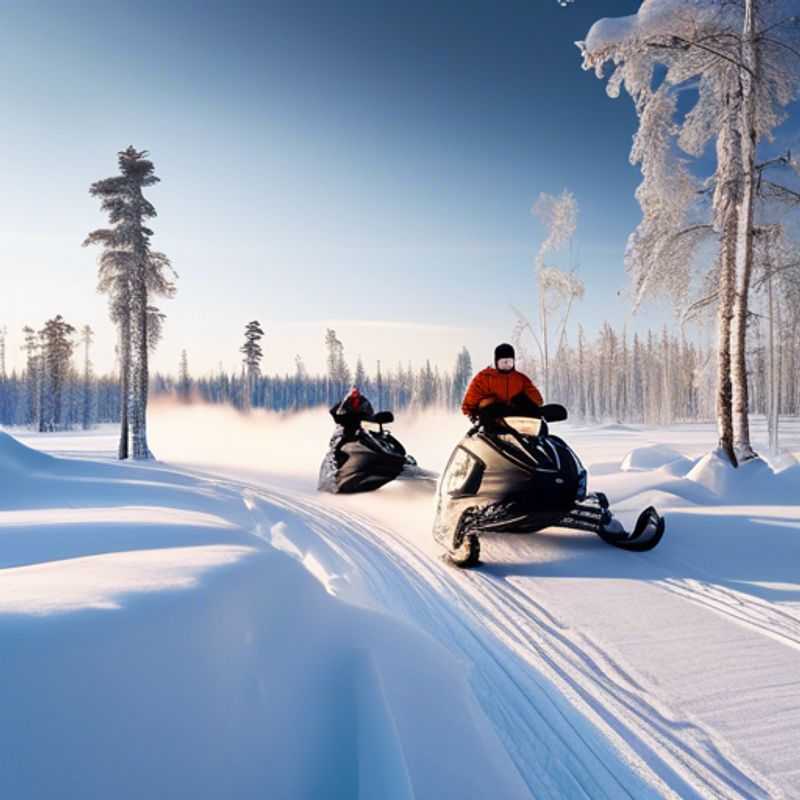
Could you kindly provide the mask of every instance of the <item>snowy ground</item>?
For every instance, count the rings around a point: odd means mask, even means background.
[[[629,426],[563,427],[561,431],[591,468],[592,487],[606,492],[627,523],[643,505],[654,503],[668,516],[668,535],[655,551],[641,555],[614,550],[592,535],[554,530],[530,536],[484,539],[482,568],[465,574],[444,565],[430,538],[432,487],[400,482],[366,496],[332,497],[315,492],[316,471],[331,428],[323,412],[286,418],[257,414],[247,418],[219,408],[156,408],[151,425],[152,446],[163,463],[148,467],[113,464],[113,432],[40,436],[14,431],[22,443],[63,456],[54,460],[0,437],[0,653],[0,797],[270,796],[277,797],[800,797],[800,660],[800,469],[787,457],[772,471],[748,468],[731,483],[708,462],[695,463],[714,443],[711,426],[695,425],[656,430]],[[439,470],[464,429],[462,419],[445,415],[397,421],[393,430],[425,468]],[[800,425],[784,431],[787,447],[800,451]]]

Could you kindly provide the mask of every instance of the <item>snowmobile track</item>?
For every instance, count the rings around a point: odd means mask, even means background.
[[[742,624],[750,627],[764,635],[772,637],[793,647],[800,649],[800,618],[770,602],[697,578],[675,579],[669,578],[660,582],[663,588],[678,595],[687,600],[727,616]]]
[[[599,738],[574,725],[567,710],[554,701],[550,683],[597,727],[636,774],[643,776],[657,797],[754,798],[780,797],[780,792],[740,759],[712,732],[659,701],[656,690],[604,646],[559,620],[558,615],[530,596],[521,580],[493,575],[488,568],[461,573],[431,557],[393,531],[361,515],[260,486],[237,487],[273,506],[282,506],[302,516],[312,532],[364,577],[372,603],[382,610],[410,619],[473,664],[476,693],[486,713],[492,718],[522,776],[536,797],[565,797],[565,786],[571,786],[568,796],[593,797],[643,796],[628,776],[615,774],[604,762]],[[700,590],[694,582],[663,580],[658,583],[666,590],[689,595],[693,602],[735,605],[730,595],[709,585]],[[748,624],[763,622],[767,611],[737,600],[737,613],[752,617]],[[780,635],[796,635],[790,617]]]

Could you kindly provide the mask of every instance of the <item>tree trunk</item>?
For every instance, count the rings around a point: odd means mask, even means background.
[[[720,234],[718,322],[718,348],[716,408],[719,437],[719,446],[734,467],[738,465],[734,447],[733,406],[733,393],[731,369],[731,323],[734,313],[736,278],[736,264],[739,192],[741,185],[741,149],[738,129],[741,98],[733,95],[729,101],[725,119],[717,139],[717,155],[718,173],[713,202],[715,217],[715,227]]]
[[[746,353],[749,299],[753,262],[753,217],[755,188],[756,112],[755,83],[758,67],[755,37],[755,20],[757,0],[746,0],[740,78],[741,101],[738,121],[742,178],[741,193],[737,209],[736,259],[737,286],[732,327],[732,378],[735,436],[735,447],[741,461],[757,457],[751,446],[749,424],[749,406]]]
[[[769,389],[767,415],[770,452],[777,453],[778,447],[777,413],[778,405],[777,401],[778,385],[775,352],[775,338],[774,334],[775,322],[774,316],[775,312],[775,306],[773,288],[773,277],[770,273],[767,281],[768,295],[768,385]],[[768,259],[768,268],[771,269],[771,264]]]
[[[542,333],[542,351],[543,367],[544,393],[545,401],[549,402],[550,393],[549,380],[549,363],[548,340],[548,327],[547,312],[544,286],[540,270],[539,281],[540,303],[540,314]]]
[[[734,449],[734,440],[732,406],[731,362],[730,343],[731,321],[732,315],[734,274],[732,253],[726,253],[724,244],[720,268],[718,332],[717,397],[716,403],[717,419],[719,435],[719,446],[725,453],[733,466],[738,465]]]
[[[137,277],[135,311],[135,322],[137,334],[135,338],[136,355],[132,396],[133,448],[133,459],[138,460],[145,460],[153,458],[147,443],[146,418],[149,374],[148,365],[147,304],[146,265],[146,255],[142,255]]]
[[[120,435],[118,450],[118,460],[126,460],[129,456],[129,423],[128,414],[130,398],[130,374],[131,370],[130,357],[131,350],[130,343],[130,313],[127,308],[120,324]]]

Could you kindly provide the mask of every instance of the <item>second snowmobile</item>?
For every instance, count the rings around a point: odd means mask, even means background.
[[[524,412],[492,405],[455,448],[438,484],[436,515],[433,534],[436,541],[446,549],[449,560],[457,566],[468,567],[477,564],[480,558],[480,535],[487,533],[533,533],[551,525],[593,532],[609,544],[628,551],[645,551],[654,548],[662,538],[665,528],[664,520],[653,507],[646,508],[639,516],[633,530],[629,533],[614,517],[604,494],[587,492],[587,472],[580,460],[564,440],[550,433],[548,423],[566,420],[568,414],[563,406],[547,405]]]
[[[330,412],[337,424],[337,430],[330,442],[329,449],[320,468],[318,489],[341,494],[373,491],[405,474],[420,472],[414,458],[408,454],[403,446],[384,426],[394,421],[394,415],[386,410],[353,422],[339,415],[335,406]]]

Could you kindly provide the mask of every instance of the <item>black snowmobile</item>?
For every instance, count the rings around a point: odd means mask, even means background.
[[[320,490],[335,493],[352,493],[372,491],[400,477],[402,473],[418,471],[415,459],[407,454],[403,445],[383,426],[394,422],[392,412],[383,411],[364,418],[353,419],[352,415],[341,415],[334,406],[330,412],[337,424],[337,429],[331,440],[328,451],[321,465],[318,486]]]
[[[607,497],[601,493],[587,494],[587,473],[578,457],[563,440],[549,432],[548,423],[566,420],[568,412],[560,405],[547,405],[521,412],[511,408],[494,405],[489,408],[455,448],[438,485],[434,539],[447,550],[448,557],[456,566],[469,567],[478,563],[480,556],[480,535],[487,533],[533,533],[551,525],[593,532],[609,544],[622,549],[641,552],[654,548],[663,537],[665,526],[663,518],[650,506],[641,513],[632,532],[625,531],[610,511]]]

